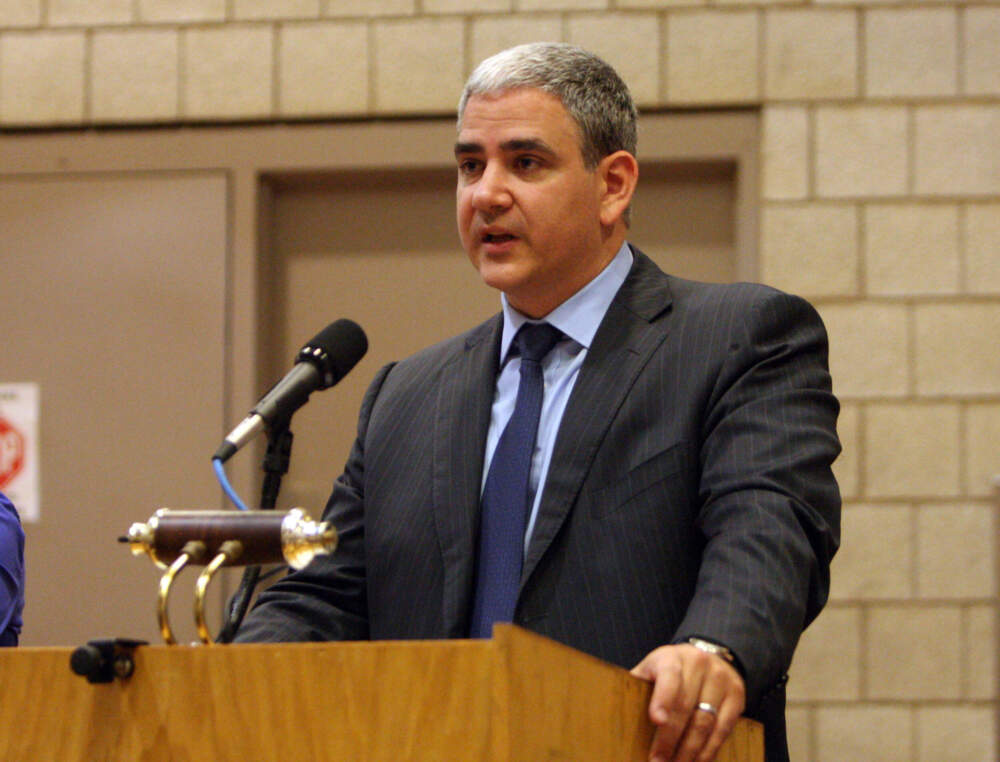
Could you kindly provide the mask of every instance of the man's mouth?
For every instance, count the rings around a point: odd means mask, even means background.
[[[482,237],[483,242],[488,243],[503,243],[509,241],[514,240],[515,236],[505,233],[485,233]]]

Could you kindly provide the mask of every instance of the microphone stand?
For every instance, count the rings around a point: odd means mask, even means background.
[[[293,440],[293,434],[289,428],[290,416],[273,423],[267,430],[267,447],[262,464],[264,475],[259,506],[261,510],[274,510],[282,479],[288,471]],[[219,643],[231,643],[247,611],[254,591],[261,578],[261,565],[252,565],[245,568],[239,587],[230,599],[227,609],[226,621],[217,639]]]

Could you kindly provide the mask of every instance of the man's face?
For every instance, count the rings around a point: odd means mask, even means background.
[[[455,150],[458,168],[457,193],[457,220],[461,242],[485,283],[504,292],[513,306],[530,317],[542,317],[593,279],[616,253],[602,246],[602,229],[599,214],[603,183],[600,172],[584,168],[578,127],[557,98],[538,89],[522,88],[491,95],[473,96],[467,101]]]

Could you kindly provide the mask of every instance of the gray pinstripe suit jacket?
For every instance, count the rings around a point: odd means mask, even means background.
[[[840,449],[835,430],[838,404],[831,392],[825,331],[816,312],[804,301],[758,285],[706,285],[667,276],[636,249],[635,263],[595,336],[564,415],[525,564],[515,622],[626,668],[660,645],[696,635],[729,645],[746,676],[750,713],[787,670],[801,631],[827,600],[830,561],[839,537],[839,494],[830,466]],[[465,637],[471,608],[481,472],[498,362],[501,321],[499,317],[378,372],[363,402],[355,447],[324,514],[341,532],[337,553],[287,577],[263,593],[239,632],[239,641]]]

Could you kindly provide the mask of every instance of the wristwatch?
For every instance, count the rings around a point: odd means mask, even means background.
[[[696,637],[692,637],[687,640],[687,643],[705,652],[719,656],[731,664],[735,664],[735,659],[733,653],[727,647]]]

